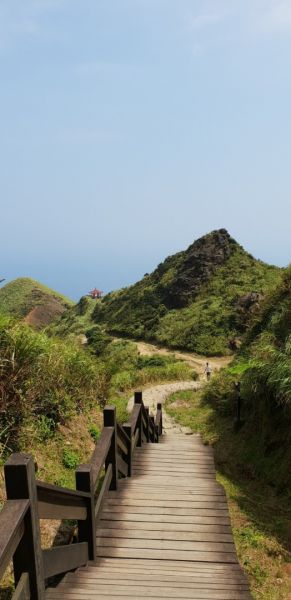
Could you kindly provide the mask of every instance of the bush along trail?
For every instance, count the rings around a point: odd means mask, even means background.
[[[291,524],[290,495],[278,491],[274,485],[268,484],[260,472],[252,467],[250,460],[252,453],[247,423],[243,424],[240,430],[235,427],[236,407],[236,399],[232,391],[232,408],[224,406],[226,395],[225,389],[218,399],[216,378],[220,381],[231,376],[223,371],[214,377],[210,384],[203,386],[196,385],[187,390],[181,388],[170,395],[166,402],[166,410],[168,414],[167,426],[179,426],[186,434],[190,432],[200,432],[205,443],[213,446],[218,481],[224,486],[227,495],[236,548],[240,562],[249,577],[253,596],[257,600],[291,600]],[[218,408],[219,399],[223,407],[221,412]],[[262,468],[263,473],[263,460],[261,456]],[[154,394],[152,388],[150,396]],[[244,414],[244,420],[248,417]]]
[[[152,412],[157,401],[164,404],[164,433],[183,432],[186,436],[198,431],[206,444],[211,444],[214,448],[217,478],[226,490],[239,560],[249,577],[253,596],[257,600],[291,600],[291,554],[290,467],[288,436],[289,415],[286,405],[278,404],[273,400],[273,406],[267,404],[267,397],[259,397],[264,386],[262,380],[268,368],[272,376],[276,367],[287,370],[287,360],[279,360],[279,350],[272,350],[269,336],[267,352],[265,335],[259,323],[266,322],[266,312],[270,322],[269,329],[280,328],[272,313],[270,318],[270,302],[267,298],[262,309],[262,315],[247,338],[252,341],[252,355],[260,355],[260,361],[247,361],[245,347],[232,363],[230,357],[209,359],[214,373],[208,385],[203,374],[206,358],[190,353],[177,353],[176,358],[184,358],[200,375],[199,381],[183,381],[146,388],[143,393],[144,400]],[[139,352],[144,355],[155,353],[159,355],[167,354],[168,350],[143,342],[138,342]],[[235,387],[237,381],[241,382],[242,412],[240,428],[236,424],[238,393]],[[278,312],[283,320],[283,309],[278,290]],[[276,381],[270,381],[271,392],[275,397]],[[257,395],[258,403],[254,406],[251,399]],[[286,303],[286,277],[283,296]],[[132,409],[132,397],[127,408]],[[281,444],[277,441],[281,431]]]

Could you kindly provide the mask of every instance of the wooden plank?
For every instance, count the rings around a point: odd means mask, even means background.
[[[203,587],[210,584],[219,588],[234,588],[241,586],[247,589],[249,584],[244,576],[234,577],[232,572],[229,577],[223,573],[205,573],[197,572],[181,573],[177,574],[176,572],[169,574],[169,572],[163,571],[162,566],[157,572],[150,571],[150,579],[151,583],[156,582],[155,585],[167,583],[177,582],[181,584],[192,583],[198,583]],[[114,582],[122,580],[126,581],[130,584],[136,584],[137,580],[144,580],[143,575],[149,576],[149,571],[146,567],[138,569],[132,572],[121,568],[108,566],[101,569],[95,570],[95,572],[89,571],[83,571],[78,570],[78,573],[69,573],[65,579],[71,583],[80,581],[97,582],[102,579],[112,581],[114,575]]]
[[[218,592],[210,593],[197,590],[197,593],[194,594],[193,590],[184,590],[179,593],[175,590],[170,590],[160,591],[158,596],[156,596],[156,590],[152,588],[144,588],[138,591],[123,590],[119,590],[117,595],[109,589],[98,589],[98,596],[96,597],[96,592],[92,590],[90,594],[85,590],[72,591],[72,590],[65,591],[57,588],[56,590],[49,589],[46,594],[46,598],[68,598],[74,600],[87,600],[92,597],[92,596],[101,600],[110,597],[110,600],[120,600],[120,598],[125,596],[132,597],[139,600],[148,600],[149,597],[158,600],[162,598],[174,598],[177,600],[186,598],[192,600],[252,600],[252,598],[248,592]]]
[[[196,541],[181,540],[177,539],[171,540],[159,539],[153,538],[149,539],[141,538],[113,537],[104,537],[99,535],[97,538],[97,545],[112,548],[129,548],[179,551],[182,550],[190,552],[205,552],[212,553],[213,562],[215,562],[217,553],[226,553],[235,554],[235,548],[234,544],[230,542]]]
[[[153,496],[165,497],[165,491],[168,497],[172,496],[175,497],[179,496],[185,498],[197,496],[205,496],[206,494],[210,497],[225,498],[225,493],[222,487],[217,483],[212,485],[208,485],[207,490],[198,488],[184,487],[180,486],[179,489],[169,489],[164,486],[157,485],[151,489]],[[143,485],[141,480],[137,485],[137,482],[133,480],[126,482],[126,486],[124,486],[122,481],[120,481],[119,488],[119,492],[122,493],[128,494],[134,498],[136,493],[143,495],[149,492],[149,488],[147,485]]]
[[[111,578],[110,585],[115,594],[118,590],[114,589],[114,586],[139,586],[142,588],[149,585],[154,588],[168,587],[171,582],[171,588],[198,590],[207,590],[246,591],[247,587],[246,583],[233,583],[221,581],[217,582],[212,579],[212,581],[200,582],[198,578],[195,580],[188,578],[183,581],[179,578],[175,577],[169,578],[168,581],[156,579],[151,576],[150,579],[145,577],[119,577],[115,575],[115,577]],[[109,577],[103,576],[103,574],[93,579],[87,579],[74,575],[66,577],[66,581],[60,584],[60,589],[66,589],[73,584],[75,588],[96,589],[100,585],[108,585]],[[159,589],[157,589],[157,594],[159,593]]]
[[[178,529],[170,531],[167,528],[155,530],[147,530],[128,528],[105,528],[98,527],[97,534],[98,537],[138,539],[150,539],[180,541],[198,541],[220,543],[222,542],[233,543],[233,538],[231,533],[226,534],[220,533],[200,531],[192,531],[189,529],[186,531],[179,531]]]
[[[117,466],[119,473],[125,477],[127,477],[128,473],[128,466],[127,464],[118,453],[117,455]]]
[[[226,507],[223,509],[218,510],[214,509],[194,508],[184,508],[156,506],[149,506],[145,507],[141,506],[136,506],[132,505],[126,508],[127,507],[116,505],[112,505],[108,506],[106,505],[103,510],[103,515],[107,513],[114,514],[125,514],[129,513],[140,514],[145,514],[149,515],[153,514],[160,515],[195,516],[195,515],[211,517],[214,516],[219,518],[228,516],[228,511]]]
[[[182,471],[178,468],[174,468],[170,470],[162,469],[160,470],[149,467],[141,469],[134,467],[132,472],[134,476],[140,477],[141,476],[149,476],[154,477],[167,476],[171,476],[175,478],[184,478],[189,476],[205,480],[208,479],[212,481],[215,474],[214,470],[212,472],[204,470],[198,469],[193,469],[186,471]]]
[[[39,518],[42,519],[47,519],[60,520],[65,519],[86,520],[87,512],[86,506],[71,506],[67,504],[52,504],[45,502],[38,502]]]
[[[116,406],[106,406],[103,410],[103,420],[105,428],[113,428],[113,433],[112,433],[110,446],[105,460],[105,469],[107,470],[110,464],[112,466],[112,473],[110,485],[109,489],[113,490],[117,490],[118,486],[118,478],[117,455],[117,429],[116,410]]]
[[[102,519],[112,521],[152,522],[167,523],[207,524],[228,525],[230,524],[230,520],[228,516],[219,517],[215,516],[202,516],[168,515],[166,514],[162,515],[152,514],[118,513],[102,512]]]
[[[126,432],[123,427],[123,426],[118,423],[117,424],[117,442],[120,447],[124,453],[125,454],[127,454],[128,448],[128,447],[130,440]],[[122,447],[121,445],[122,443]]]
[[[61,546],[42,551],[43,556],[45,579],[77,568],[87,563],[88,559],[88,544],[84,542],[80,543],[74,544],[67,546]]]
[[[132,442],[132,453],[134,453],[136,449],[137,444],[139,439],[139,429],[137,429],[133,437]]]
[[[72,581],[75,579],[91,581],[101,578],[111,580],[117,578],[126,579],[129,581],[136,581],[143,578],[144,574],[148,577],[150,571],[150,581],[170,582],[174,581],[183,582],[199,582],[203,585],[210,583],[216,582],[216,585],[226,584],[231,586],[244,585],[248,588],[248,583],[246,577],[240,574],[215,571],[203,572],[203,570],[183,571],[178,568],[183,563],[176,563],[177,570],[170,572],[162,567],[163,563],[158,561],[159,569],[150,569],[145,566],[130,570],[120,567],[114,565],[115,559],[112,559],[113,566],[102,567],[93,571],[80,571],[80,568],[77,573],[71,573],[67,575],[66,579]]]
[[[19,581],[14,593],[12,597],[12,600],[30,600],[30,593],[29,574],[27,573],[23,573]]]
[[[173,560],[164,560],[161,564],[155,560],[147,559],[140,559],[136,560],[131,558],[126,559],[117,557],[113,559],[109,557],[101,557],[96,560],[96,565],[92,566],[89,564],[85,569],[87,571],[94,570],[98,567],[106,565],[117,565],[126,569],[140,567],[142,564],[155,570],[160,568],[167,569],[172,572],[175,566],[179,566],[179,570],[186,570],[187,572],[192,571],[195,569],[205,573],[226,573],[242,573],[242,568],[238,563],[234,564],[220,564],[214,563],[210,565],[202,562],[194,563],[188,560],[178,564]],[[79,569],[84,570],[84,568]]]
[[[130,520],[119,521],[113,520],[104,520],[100,519],[99,523],[99,527],[103,529],[113,528],[114,529],[132,530],[133,528],[137,531],[141,530],[150,532],[155,531],[164,531],[166,527],[169,532],[179,531],[177,532],[192,532],[194,533],[199,532],[210,533],[231,534],[230,522],[228,525],[221,524],[205,523],[178,523],[165,521],[163,522],[158,520],[154,521],[134,521],[134,527]],[[97,532],[98,534],[98,527]]]
[[[116,499],[113,498],[107,499],[107,506],[120,506],[118,507],[127,506],[132,506],[147,507],[151,506],[155,507],[174,508],[188,508],[197,509],[201,508],[214,509],[220,510],[218,509],[228,510],[226,501],[222,502],[216,501],[209,501],[203,499],[208,496],[202,496],[203,500],[195,500],[191,499],[182,501],[176,499],[172,500],[167,498],[166,500],[157,499],[155,497],[143,499],[132,498],[124,499],[120,498]]]
[[[127,455],[127,448],[125,444],[123,442],[118,436],[117,438],[117,445],[119,449],[123,452],[123,454]]]
[[[95,516],[96,522],[97,522],[104,503],[106,494],[109,488],[112,478],[112,466],[113,465],[109,464],[103,482],[101,489],[99,493],[95,508]]]
[[[101,469],[104,467],[105,461],[110,448],[112,437],[114,433],[114,427],[104,427],[101,433],[101,435],[90,460],[90,464],[92,465],[93,480],[95,486],[98,481]]]
[[[1,533],[0,540],[0,579],[4,574],[8,565],[12,558],[24,534],[24,519],[29,507],[29,500],[8,500],[0,513],[0,529]]]
[[[122,596],[132,596],[136,599],[147,595],[150,597],[156,597],[157,593],[159,598],[188,598],[192,600],[196,598],[210,600],[214,599],[225,600],[238,600],[250,597],[245,590],[209,590],[201,589],[196,590],[190,587],[177,589],[166,586],[158,589],[148,581],[145,586],[129,587],[120,585],[114,594]],[[58,587],[59,594],[65,593],[73,597],[77,594],[81,592],[89,597],[95,594],[96,596],[96,590],[88,587],[75,586],[72,589],[64,584]],[[98,600],[99,598],[99,594],[112,594],[112,588],[101,584],[98,587]]]
[[[130,419],[130,422],[133,434],[135,434],[138,420],[140,415],[140,411],[141,409],[140,405],[136,404],[135,404],[132,411]]]

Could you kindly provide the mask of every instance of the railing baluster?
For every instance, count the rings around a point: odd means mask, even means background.
[[[103,413],[104,423],[104,427],[112,427],[114,430],[112,435],[110,447],[107,456],[105,460],[105,468],[107,469],[108,465],[112,463],[112,478],[111,483],[109,488],[112,492],[112,490],[117,490],[118,486],[118,476],[117,453],[117,438],[116,415],[116,407],[105,407]]]
[[[149,421],[149,407],[144,407],[145,409],[146,428],[146,438],[148,444],[150,441]]]
[[[143,427],[142,420],[142,409],[143,403],[142,396],[142,392],[139,391],[134,393],[134,404],[136,405],[140,405],[140,409],[138,418],[137,422],[137,426],[139,430],[139,436],[138,438],[137,447],[141,447],[142,445],[142,425]]]
[[[132,431],[131,424],[127,423],[123,425],[123,428],[129,439],[128,444],[128,453],[127,457],[128,469],[128,477],[131,477],[132,469]]]

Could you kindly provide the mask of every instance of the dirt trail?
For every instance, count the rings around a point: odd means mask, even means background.
[[[158,402],[164,404],[169,396],[173,393],[185,390],[199,390],[202,384],[200,382],[196,382],[192,381],[181,381],[170,383],[157,385],[143,390],[143,400],[145,405],[149,407],[151,413],[155,415]],[[163,410],[163,427],[164,433],[170,432],[177,432],[187,434],[191,434],[192,432],[190,428],[181,426],[177,423]],[[129,401],[127,409],[129,413],[132,411],[134,400],[133,396]]]
[[[166,348],[161,348],[152,344],[144,342],[135,342],[141,355],[146,356],[154,354],[163,355],[174,355],[178,359],[184,360],[186,362],[201,375],[204,371],[206,360],[210,363],[214,371],[225,367],[229,365],[233,358],[232,356],[212,357],[208,359],[204,356],[199,355],[194,353],[177,351],[172,351]]]
[[[180,351],[173,352],[166,348],[161,348],[152,344],[144,342],[135,342],[141,355],[146,356],[155,354],[162,355],[174,355],[177,359],[181,359],[188,363],[191,367],[197,371],[200,377],[200,381],[181,381],[157,385],[143,390],[143,400],[146,406],[150,407],[150,411],[155,415],[157,403],[164,404],[170,395],[178,391],[191,390],[199,390],[204,384],[204,370],[206,361],[208,361],[215,372],[229,365],[232,359],[232,356],[222,357],[212,357],[208,359],[204,356],[193,353],[180,352]],[[163,410],[163,425],[164,433],[172,432],[183,433],[187,435],[193,434],[190,428],[181,426],[177,423]],[[133,405],[133,397],[129,401],[127,410],[131,413]]]

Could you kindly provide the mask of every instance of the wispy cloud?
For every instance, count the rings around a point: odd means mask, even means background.
[[[269,0],[266,2],[260,2],[254,15],[254,24],[257,31],[267,34],[278,33],[280,34],[291,31],[291,0]]]
[[[60,11],[68,2],[68,0],[0,0],[0,49],[5,49],[10,47],[20,38],[35,37],[45,33],[45,29],[44,18],[55,11]]]
[[[257,41],[266,37],[291,33],[291,0],[206,0],[199,4],[196,11],[186,15],[186,27],[191,36],[191,47],[195,47],[193,54],[198,55],[208,49],[223,45],[228,45],[238,42],[242,43],[249,42],[251,38]]]
[[[81,62],[74,67],[74,71],[77,75],[82,76],[91,76],[101,74],[114,74],[127,72],[130,73],[134,73],[137,69],[140,70],[136,65],[127,63],[117,62],[102,60],[97,60],[93,61]]]
[[[223,15],[218,13],[203,13],[205,14],[201,14],[190,17],[190,19],[188,23],[189,29],[194,30],[202,30],[212,25],[215,25],[221,21],[223,17]]]

